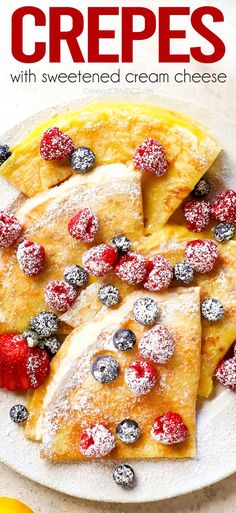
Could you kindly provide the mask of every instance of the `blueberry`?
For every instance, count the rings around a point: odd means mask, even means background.
[[[28,411],[26,407],[22,405],[16,405],[12,407],[10,411],[10,416],[11,420],[15,423],[20,424],[24,422],[28,419]]]
[[[98,296],[99,301],[104,305],[108,307],[111,307],[117,305],[120,301],[120,297],[119,290],[115,287],[112,285],[105,285],[99,289]]]
[[[210,192],[210,185],[208,181],[206,179],[202,178],[196,185],[192,192],[191,193],[192,196],[199,199],[205,198]]]
[[[39,343],[39,338],[37,334],[33,330],[29,329],[22,334],[23,338],[27,341],[28,346],[32,348],[33,347],[37,346]]]
[[[127,444],[131,444],[135,442],[139,439],[141,432],[137,422],[131,419],[125,419],[118,424],[116,428],[116,433],[119,439],[123,442]]]
[[[71,264],[66,267],[64,271],[64,280],[75,288],[78,289],[82,287],[87,283],[89,276],[86,270],[83,268],[77,265]]]
[[[194,272],[192,268],[189,263],[188,263],[184,261],[183,261],[176,263],[173,269],[175,279],[180,282],[186,284],[190,283],[194,278]]]
[[[91,170],[94,165],[96,161],[95,155],[94,154],[91,149],[90,149],[86,147],[80,147],[76,149],[75,149],[70,156],[70,164],[73,170],[77,173],[82,174],[86,173]]]
[[[214,322],[218,321],[222,319],[224,315],[224,308],[222,304],[217,299],[213,298],[209,298],[209,299],[204,300],[201,305],[201,312],[204,319],[209,321]]]
[[[11,153],[8,146],[6,145],[0,145],[0,167],[11,155]]]
[[[134,346],[136,341],[136,337],[133,331],[132,331],[128,329],[120,329],[114,334],[113,339],[113,341],[115,348],[121,351],[126,351],[131,350]]]
[[[129,239],[127,237],[120,235],[121,236],[117,236],[112,240],[113,246],[114,244],[117,250],[118,250],[119,254],[123,255],[128,253],[131,249],[131,243]]]
[[[219,242],[224,243],[230,240],[234,235],[235,229],[232,223],[220,223],[220,224],[216,226],[213,230],[214,236],[216,241]]]
[[[131,466],[124,464],[120,464],[114,469],[113,474],[113,478],[116,484],[125,488],[129,487],[133,487],[135,479],[135,475],[133,470]]]
[[[149,298],[141,298],[137,300],[136,300],[133,306],[133,311],[134,319],[139,323],[146,325],[150,325],[154,324],[157,320],[160,314],[160,310],[157,304],[153,299]]]
[[[94,360],[91,371],[94,378],[101,383],[108,383],[113,381],[117,378],[119,371],[119,365],[115,358],[110,355],[104,355]]]
[[[42,312],[41,312],[31,319],[30,324],[30,328],[37,334],[40,339],[47,338],[54,335],[57,331],[59,326],[59,320],[57,316],[53,313],[49,311],[44,311]]]
[[[56,355],[59,350],[61,346],[61,342],[55,337],[50,337],[48,338],[43,340],[44,347],[49,350],[49,351],[53,356]]]

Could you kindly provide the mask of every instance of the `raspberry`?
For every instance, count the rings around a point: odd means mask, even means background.
[[[117,250],[111,246],[107,244],[101,244],[96,246],[95,246],[89,250],[84,253],[82,257],[83,264],[88,273],[95,276],[100,277],[104,276],[110,272],[113,268],[117,260],[118,256]]]
[[[161,325],[157,325],[150,330],[146,332],[139,342],[138,346],[139,348],[139,352],[143,358],[147,359],[159,364],[165,364],[170,360],[173,355],[175,346],[174,341],[170,333],[166,327]]]
[[[169,260],[164,257],[160,256],[153,256],[147,263],[147,275],[144,283],[144,287],[150,291],[159,291],[165,289],[169,287],[173,279],[173,270]]]
[[[92,211],[90,208],[84,208],[77,213],[70,221],[68,225],[68,230],[70,235],[75,239],[81,242],[85,242],[89,243],[93,242],[94,239],[99,227],[98,219],[96,215]]]
[[[205,229],[208,225],[210,221],[211,213],[211,206],[209,202],[205,201],[197,202],[199,201],[187,201],[184,206],[184,214],[186,221],[186,226],[189,231],[196,232],[200,232]]]
[[[139,253],[135,252],[130,252],[130,253],[121,257],[115,268],[115,273],[122,281],[126,282],[131,285],[135,285],[141,283],[145,278],[147,271],[147,265],[144,256]]]
[[[14,214],[8,211],[0,210],[0,248],[5,248],[10,246],[17,240],[21,233],[22,229],[22,228]]]
[[[17,253],[17,258],[20,268],[27,276],[31,277],[39,275],[42,270],[43,270],[45,262],[45,252],[44,247],[37,243],[25,240],[18,246]]]
[[[74,149],[74,145],[72,140],[68,135],[63,133],[58,127],[54,127],[47,130],[43,135],[40,145],[40,153],[43,159],[47,161],[65,159],[63,158],[68,158]]]
[[[91,458],[100,458],[105,456],[109,454],[115,447],[115,441],[114,437],[110,431],[101,424],[97,424],[90,428],[85,429],[82,433],[80,443],[80,450],[82,454],[86,457]]]
[[[217,379],[223,386],[232,390],[232,391],[236,391],[236,355],[232,358],[224,360],[220,363],[216,369],[215,374],[215,375]]]
[[[159,141],[149,138],[141,144],[136,150],[134,154],[133,159],[134,165],[142,171],[145,171],[151,174],[159,177],[165,174],[167,170],[168,164],[162,144]]]
[[[218,221],[223,222],[236,223],[236,192],[232,190],[227,191],[219,194],[216,199],[212,206],[212,214],[214,218]]]
[[[156,371],[154,367],[150,364],[144,361],[136,361],[132,363],[126,368],[125,373],[125,381],[128,386],[134,395],[138,396],[147,394],[151,391],[154,386],[156,382]]]
[[[177,413],[173,412],[168,412],[163,415],[156,418],[152,428],[151,433],[154,439],[163,444],[169,445],[185,441],[188,436],[188,430],[186,426],[183,422],[182,416]]]
[[[204,274],[211,271],[215,264],[218,254],[218,247],[213,241],[209,240],[195,240],[189,242],[186,247],[185,254],[186,259],[193,269],[198,272]]]
[[[70,308],[75,301],[78,295],[78,292],[71,285],[66,282],[62,280],[56,280],[48,283],[45,288],[44,294],[47,305],[51,308],[59,312],[64,312]]]

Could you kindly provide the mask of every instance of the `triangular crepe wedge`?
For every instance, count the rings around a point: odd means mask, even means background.
[[[71,136],[76,146],[89,146],[94,152],[97,159],[97,166],[117,162],[130,164],[135,150],[141,143],[149,137],[159,140],[163,145],[169,164],[169,169],[163,177],[159,178],[144,173],[142,178],[144,206],[144,214],[148,233],[152,232],[160,226],[164,225],[169,218],[213,163],[220,151],[219,145],[204,128],[176,113],[150,105],[106,102],[91,105],[72,113],[59,114],[38,127],[12,150],[12,155],[0,169],[0,173],[20,189],[26,196],[32,196],[61,182],[72,174],[72,170],[67,161],[46,162],[42,159],[39,152],[40,141],[45,130],[50,127],[57,126]]]
[[[224,306],[225,314],[222,320],[215,323],[202,319],[202,351],[201,374],[199,388],[199,395],[206,397],[210,395],[213,385],[212,379],[215,369],[219,362],[227,352],[236,338],[236,241],[231,241],[225,244],[219,244],[219,256],[213,271],[204,275],[196,274],[195,280],[190,284],[199,286],[201,291],[201,301],[210,297],[219,299]],[[205,238],[203,233],[197,234],[189,232],[186,228],[175,225],[167,224],[162,230],[153,236],[145,239],[144,243],[141,243],[139,249],[147,254],[160,254],[168,257],[173,265],[177,262],[183,260],[185,248],[188,241],[196,239]]]
[[[172,458],[193,457],[195,453],[195,408],[200,368],[201,323],[200,318],[200,297],[198,288],[190,288],[186,290],[179,288],[159,295],[138,291],[128,296],[118,310],[113,310],[100,316],[93,322],[85,323],[70,334],[54,360],[47,383],[35,393],[30,405],[30,416],[26,429],[26,435],[39,440],[43,434],[43,456],[54,461],[69,460],[78,460],[83,458],[79,450],[79,442],[82,428],[98,422],[103,423],[115,434],[116,425],[124,418],[132,418],[138,422],[142,432],[140,440],[135,444],[128,446],[117,441],[117,447],[110,455],[111,459],[136,458],[156,458],[161,457]],[[160,322],[168,328],[175,341],[175,353],[166,365],[155,365],[157,372],[157,382],[152,391],[144,396],[135,397],[124,382],[124,368],[138,357],[137,342],[133,350],[127,352],[115,350],[111,338],[114,332],[121,327],[128,327],[134,331],[138,340],[147,328],[133,320],[132,309],[134,301],[141,297],[154,297],[161,310]],[[157,443],[150,435],[151,426],[156,417],[167,411],[174,411],[181,414],[189,430],[189,437],[184,443],[166,447]],[[90,372],[91,361],[100,354],[112,354],[119,361],[120,369],[119,376],[113,383],[102,385],[95,381]]]
[[[116,235],[124,233],[132,240],[139,240],[143,233],[143,220],[140,175],[122,164],[107,166],[101,166],[89,175],[79,175],[71,178],[63,184],[27,201],[17,213],[17,217],[23,226],[25,238],[42,244],[46,252],[46,267],[38,277],[28,278],[20,269],[16,257],[16,248],[12,247],[1,251],[0,258],[0,333],[23,331],[28,325],[30,317],[47,308],[44,299],[44,287],[48,281],[56,279],[63,279],[63,272],[66,265],[71,264],[81,264],[81,254],[92,245],[77,242],[69,235],[67,227],[69,221],[81,208],[90,206],[98,216],[100,225],[94,244],[111,240]]]

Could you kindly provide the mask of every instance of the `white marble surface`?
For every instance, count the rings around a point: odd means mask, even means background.
[[[100,504],[78,500],[64,496],[33,483],[16,474],[0,463],[0,496],[16,497],[30,505],[35,513],[94,513],[98,511],[102,513],[223,513],[236,513],[236,475],[232,476],[225,480],[206,489],[178,498],[151,504],[133,505],[124,505]],[[29,94],[27,87],[11,88],[2,74],[4,83],[0,85],[3,111],[0,122],[0,132],[3,132],[18,121],[42,108],[87,94],[86,89],[70,88],[70,92],[63,87],[56,90],[52,87],[45,92],[36,87],[33,94]],[[225,65],[229,70],[229,81],[227,85],[215,86],[211,85],[189,86],[178,86],[171,84],[155,87],[155,92],[183,99],[191,99],[195,103],[207,107],[235,120],[236,112],[235,77],[232,74],[232,69],[227,59]],[[235,23],[236,13],[235,3],[231,0],[225,0],[224,9],[228,23]],[[14,109],[9,111],[9,96],[11,92],[14,97]],[[231,26],[229,30],[232,46],[235,50],[234,40],[235,36]],[[204,4],[220,4],[224,2],[210,2],[205,1]]]

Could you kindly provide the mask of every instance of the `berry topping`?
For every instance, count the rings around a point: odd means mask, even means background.
[[[167,170],[168,164],[162,144],[159,141],[149,138],[141,144],[136,150],[133,157],[133,161],[135,166],[142,171],[145,171],[153,175],[159,176],[159,177],[165,174]]]
[[[229,223],[220,223],[220,224],[216,226],[213,230],[214,236],[216,241],[222,243],[224,243],[228,241],[233,238],[235,231],[233,224]]]
[[[123,255],[128,253],[131,249],[131,244],[130,240],[126,237],[121,235],[116,237],[111,241],[116,248],[120,255]]]
[[[21,424],[28,420],[28,412],[27,408],[23,405],[16,405],[12,407],[10,411],[10,417],[13,422],[17,424]]]
[[[6,145],[0,145],[0,167],[11,155],[11,153],[8,146]]]
[[[131,444],[135,442],[139,439],[141,432],[141,431],[136,421],[135,421],[131,419],[125,419],[118,424],[116,428],[116,434],[120,441],[127,444]]]
[[[153,256],[147,263],[147,275],[144,283],[144,287],[150,291],[159,291],[165,289],[169,287],[173,279],[173,270],[169,260],[162,256]]]
[[[61,346],[61,342],[55,337],[51,336],[52,337],[46,338],[43,340],[43,344],[46,349],[47,349],[52,356],[56,355],[59,350]]]
[[[222,319],[224,315],[224,308],[222,304],[217,299],[213,298],[209,298],[209,299],[204,300],[201,305],[201,312],[204,319],[209,321],[214,322],[218,321]]]
[[[25,339],[19,335],[0,335],[0,387],[3,388],[14,391],[22,391],[30,389],[37,389],[43,382],[48,374],[50,365],[48,354],[44,349],[36,348],[29,348]]]
[[[194,278],[194,272],[192,268],[188,262],[183,261],[176,263],[173,269],[175,279],[181,283],[187,284],[191,282]]]
[[[236,357],[235,357],[221,361],[217,368],[215,372],[215,375],[220,384],[227,388],[228,388],[233,391],[236,391]]]
[[[107,244],[102,244],[95,246],[84,253],[82,257],[83,264],[88,273],[98,277],[102,277],[109,273],[113,268],[118,257],[117,250],[113,247]]]
[[[84,174],[88,172],[92,169],[95,164],[96,160],[95,156],[91,149],[90,149],[86,147],[80,147],[76,149],[75,149],[71,155],[70,158],[70,164],[72,168],[75,172],[80,174]]]
[[[139,396],[144,395],[150,392],[153,388],[156,382],[156,371],[154,367],[150,364],[144,361],[136,361],[131,363],[125,371],[125,381],[128,386],[134,395]]]
[[[119,291],[115,286],[111,285],[105,285],[99,289],[98,296],[99,301],[104,305],[108,307],[111,307],[117,305],[120,301],[120,296]]]
[[[110,431],[101,424],[97,424],[90,428],[85,429],[81,435],[80,446],[80,450],[82,454],[86,457],[91,458],[98,458],[103,457],[109,454],[115,447],[115,441],[114,437]]]
[[[70,221],[68,225],[68,230],[70,235],[75,239],[81,242],[85,242],[89,243],[93,242],[94,239],[99,227],[98,219],[96,215],[92,211],[90,208],[84,208],[79,211]]]
[[[26,341],[28,345],[28,347],[34,347],[40,344],[40,341],[38,336],[33,330],[29,329],[22,334],[23,337]]]
[[[186,226],[190,231],[195,232],[200,232],[205,229],[208,225],[210,221],[211,215],[211,206],[209,202],[203,200],[202,202],[192,200],[185,203],[184,208],[184,214],[186,222]]]
[[[236,192],[232,190],[229,190],[218,195],[215,201],[212,205],[212,215],[217,221],[222,222],[236,223]]]
[[[56,127],[54,127],[47,130],[43,135],[40,146],[40,153],[43,159],[47,161],[59,160],[68,158],[74,149],[74,145],[72,140],[68,135],[64,133]]]
[[[77,265],[71,264],[66,267],[64,271],[64,277],[65,281],[75,288],[79,289],[85,285],[88,281],[89,276],[87,271],[81,267]]]
[[[159,364],[165,364],[170,360],[173,355],[175,346],[174,341],[170,333],[167,328],[161,325],[156,325],[150,330],[146,332],[139,342],[138,346],[140,354],[145,358]]]
[[[71,285],[66,282],[62,280],[55,280],[48,283],[45,288],[44,294],[45,300],[48,306],[53,309],[59,312],[64,312],[70,308],[75,301],[78,295],[78,292]]]
[[[39,244],[35,242],[32,242],[28,240],[24,240],[23,242],[19,244],[17,251],[17,258],[20,268],[23,272],[25,274],[30,277],[38,276],[42,271],[44,267],[45,261],[45,251],[44,247]]]
[[[109,383],[113,381],[117,378],[119,371],[119,365],[115,358],[113,356],[109,355],[104,355],[97,358],[93,361],[91,370],[92,374],[95,379],[96,380],[103,384],[105,383]]]
[[[30,326],[40,339],[47,338],[53,335],[57,332],[59,325],[59,320],[57,316],[53,313],[48,311],[43,311],[38,314],[30,320]]]
[[[152,428],[151,433],[154,439],[163,444],[169,445],[185,441],[188,436],[188,430],[186,426],[183,422],[182,416],[177,413],[172,412],[168,412],[161,416],[157,417],[154,423]]]
[[[115,348],[121,351],[126,351],[131,350],[134,346],[136,342],[136,337],[133,331],[132,331],[128,329],[120,329],[114,334],[113,339],[113,341]]]
[[[0,248],[5,248],[10,246],[17,240],[21,233],[22,229],[22,228],[14,214],[8,211],[0,210]]]
[[[130,253],[121,257],[115,268],[116,275],[123,281],[131,285],[135,285],[141,283],[145,278],[147,270],[146,260],[145,260],[144,256],[139,253],[135,252],[130,252]]]
[[[209,240],[196,240],[188,242],[186,247],[185,254],[186,259],[195,271],[204,274],[211,271],[215,264],[218,254],[218,247],[213,241]]]
[[[210,185],[208,181],[206,179],[202,178],[196,185],[192,192],[191,193],[192,196],[198,199],[201,199],[207,197],[210,192]]]
[[[124,488],[131,488],[134,484],[135,480],[135,476],[134,471],[131,466],[130,466],[126,464],[119,464],[113,471],[113,478],[116,484]]]
[[[133,306],[133,314],[134,318],[138,323],[146,325],[150,325],[154,324],[157,320],[160,314],[160,310],[157,304],[153,299],[149,298],[141,298],[137,300],[136,300]]]

